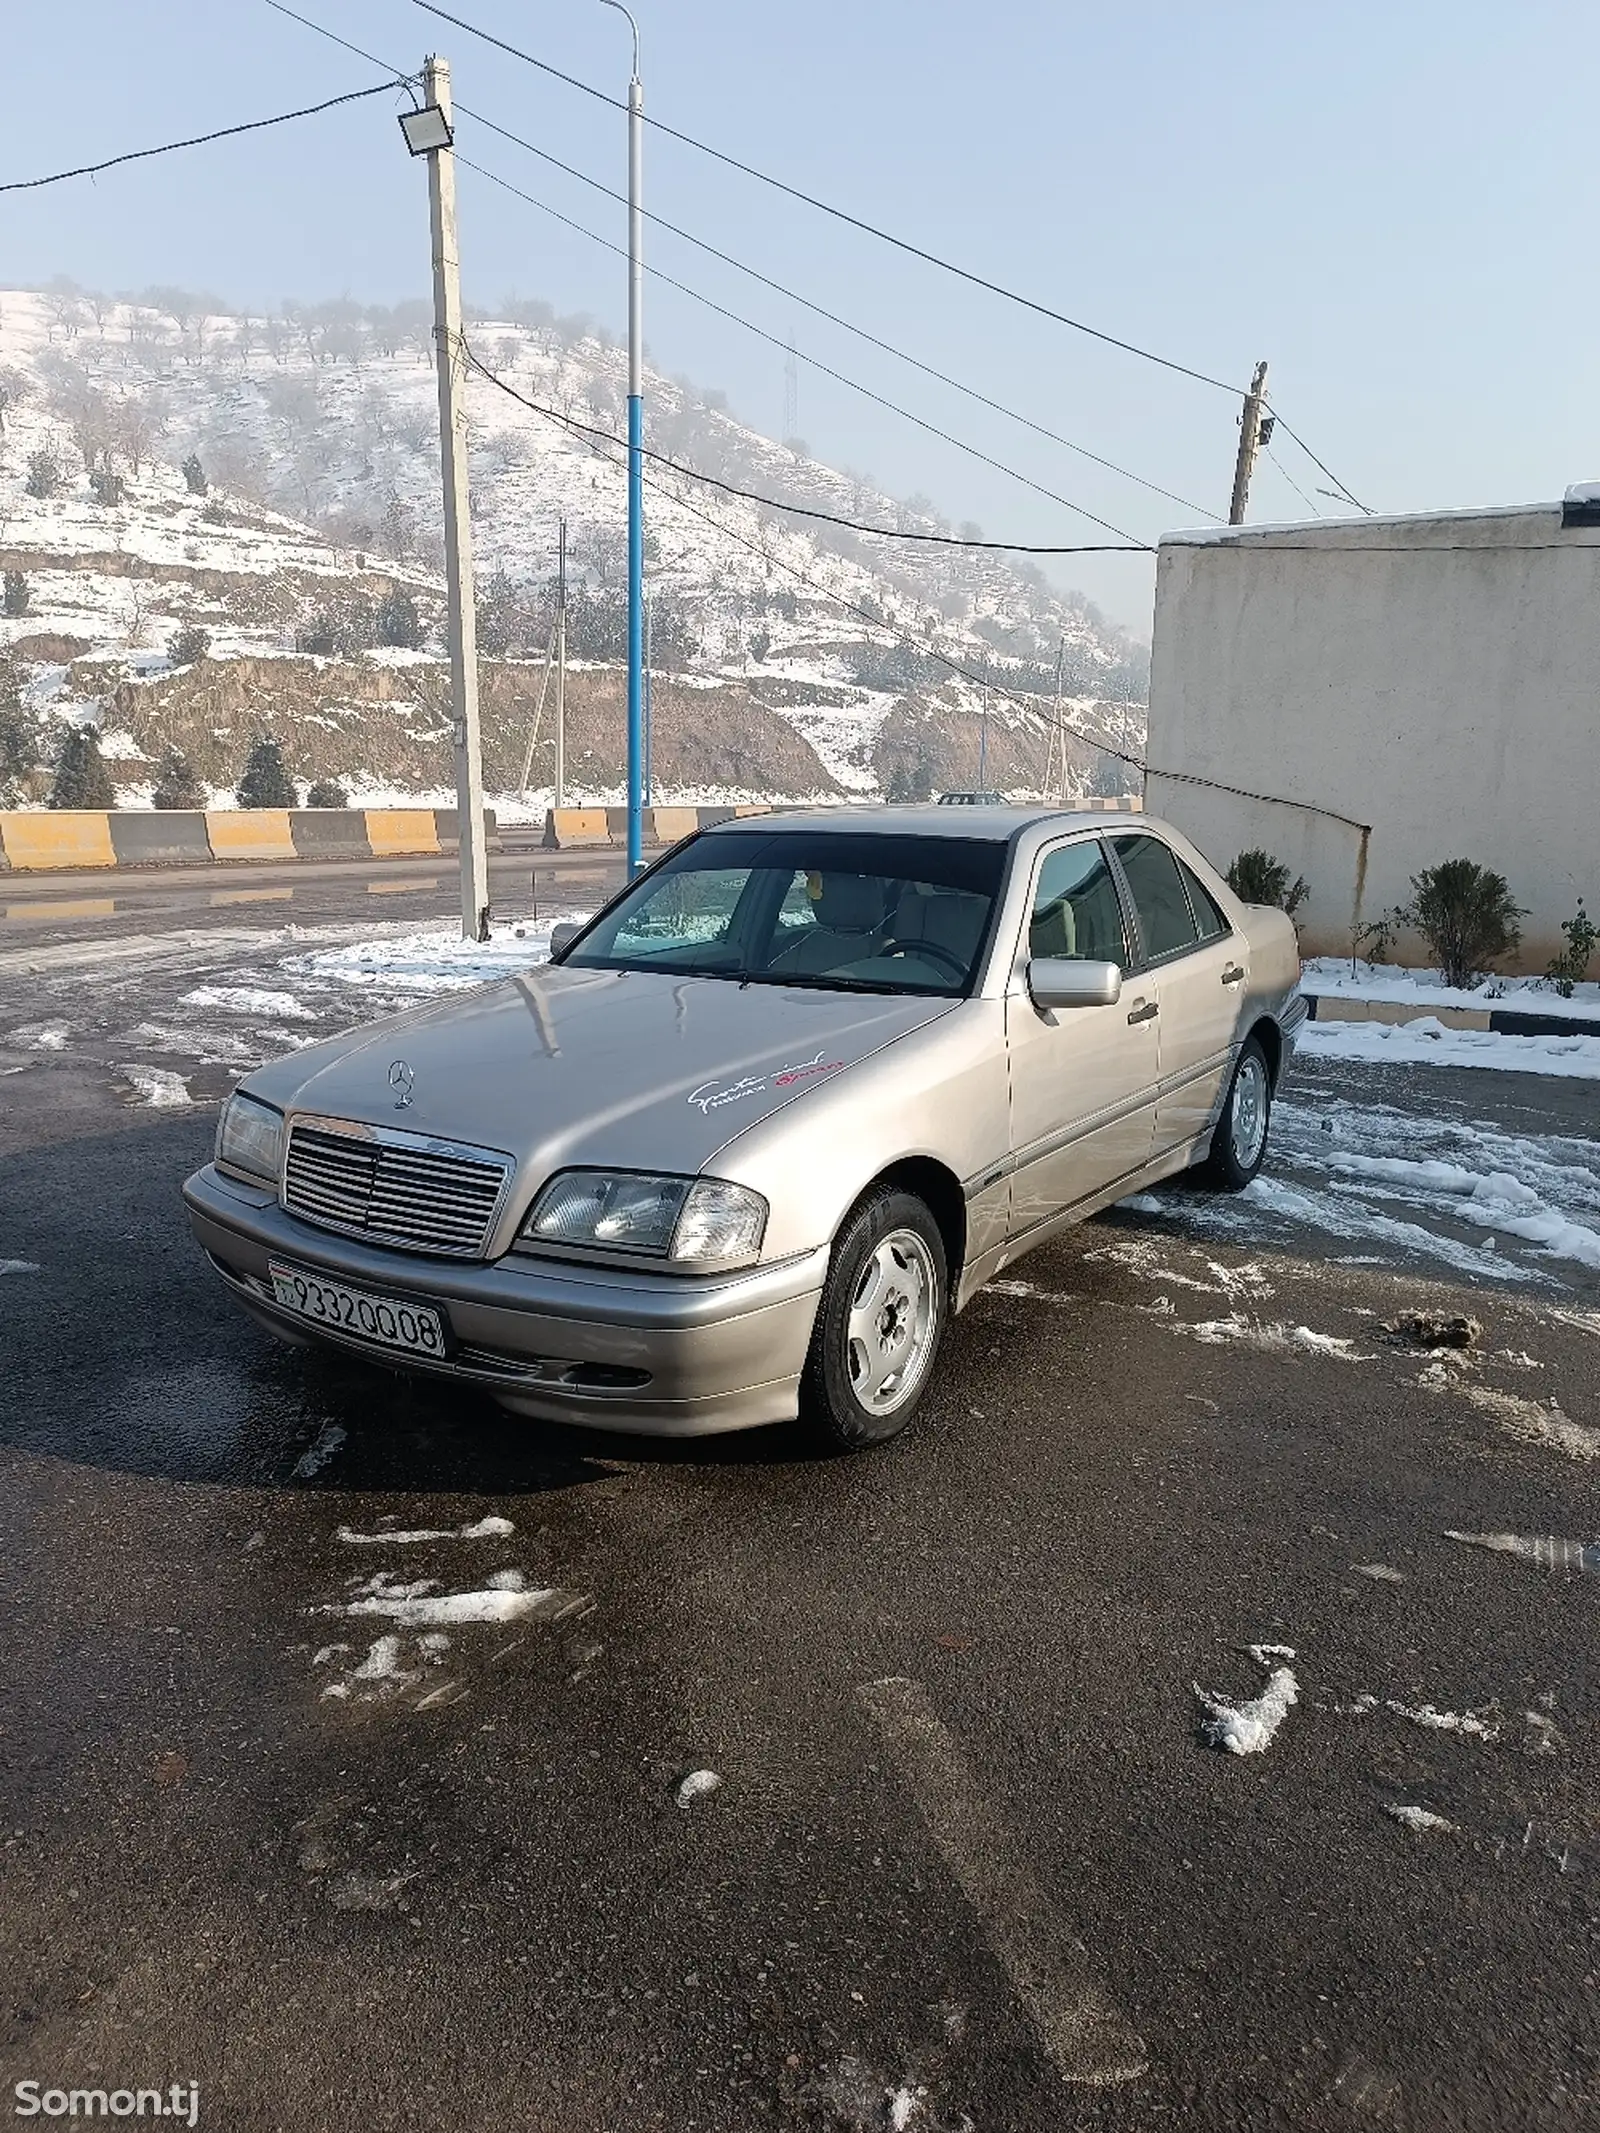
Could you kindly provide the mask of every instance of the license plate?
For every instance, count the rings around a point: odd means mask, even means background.
[[[272,1262],[269,1272],[278,1305],[311,1323],[382,1346],[441,1360],[447,1353],[441,1315],[430,1307],[359,1291],[303,1270]]]

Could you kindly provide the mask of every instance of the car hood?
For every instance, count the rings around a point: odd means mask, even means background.
[[[514,1155],[525,1180],[574,1162],[695,1173],[738,1133],[959,1004],[948,999],[866,995],[547,966],[471,994],[357,1029],[275,1062],[249,1078],[247,1089],[286,1110],[360,1121],[493,1148]]]

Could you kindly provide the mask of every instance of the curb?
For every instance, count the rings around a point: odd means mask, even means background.
[[[1306,994],[1310,1019],[1326,1023],[1372,1021],[1400,1027],[1418,1020],[1432,1019],[1449,1028],[1528,1036],[1600,1036],[1600,1017],[1564,1016],[1514,1009],[1470,1009],[1452,1006],[1425,1007],[1397,1001],[1367,1000],[1355,996]]]
[[[453,855],[458,847],[458,811],[454,809],[335,809],[170,811],[0,811],[0,873],[181,866],[221,863]],[[496,815],[484,810],[488,849],[499,850]]]

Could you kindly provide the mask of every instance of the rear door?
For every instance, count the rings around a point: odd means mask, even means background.
[[[1159,1055],[1154,988],[1135,983],[1115,1006],[1040,1012],[1019,983],[1006,1000],[1011,1087],[1013,1172],[1010,1233],[1016,1238],[1145,1166],[1152,1146]],[[1046,848],[1035,864],[1028,927],[1020,956],[1113,961],[1126,969],[1131,951],[1117,878],[1100,838],[1090,837]]]
[[[1219,906],[1192,869],[1164,841],[1149,831],[1121,834],[1111,839],[1135,911],[1144,976],[1159,986],[1160,1089],[1155,1110],[1154,1155],[1198,1142],[1211,1128],[1224,1096],[1237,1047],[1248,986],[1248,943],[1233,931]]]

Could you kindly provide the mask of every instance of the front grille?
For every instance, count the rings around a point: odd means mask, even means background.
[[[487,1150],[455,1150],[448,1144],[367,1132],[333,1130],[298,1120],[291,1125],[284,1173],[283,1204],[288,1212],[315,1224],[418,1252],[461,1257],[481,1257],[507,1182],[508,1160]]]

